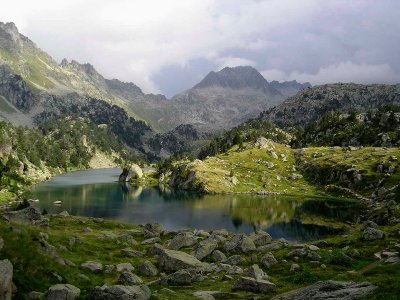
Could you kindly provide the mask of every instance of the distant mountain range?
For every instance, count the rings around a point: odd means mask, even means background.
[[[70,61],[64,59],[59,65],[53,58],[38,47],[28,38],[19,33],[17,27],[12,23],[0,23],[0,94],[3,98],[0,105],[6,109],[1,111],[0,116],[16,123],[27,125],[33,125],[33,116],[48,109],[48,100],[49,96],[64,97],[74,95],[82,101],[87,97],[102,100],[112,105],[116,105],[126,110],[129,116],[146,122],[156,131],[166,132],[182,124],[193,124],[195,128],[207,131],[214,131],[227,129],[249,118],[254,117],[267,108],[277,104],[289,96],[310,85],[295,82],[285,83],[274,82],[268,83],[257,70],[251,67],[244,67],[226,68],[218,72],[211,72],[199,83],[192,88],[169,99],[162,95],[146,94],[137,86],[133,83],[127,83],[114,79],[110,80],[105,78],[90,64],[81,64],[74,60]],[[25,95],[21,99],[21,92]],[[20,90],[24,85],[24,91]]]

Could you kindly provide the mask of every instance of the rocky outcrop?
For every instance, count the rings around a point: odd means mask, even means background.
[[[9,260],[5,259],[0,261],[0,299],[5,300],[11,300],[12,297],[13,285],[12,281],[13,277],[13,266]]]
[[[359,283],[350,282],[330,281],[323,282],[319,282],[304,288],[293,291],[283,294],[275,296],[272,300],[316,300],[323,299],[338,300],[347,299],[349,300],[364,299],[370,295],[375,291],[377,287],[367,282]]]
[[[235,283],[232,289],[234,291],[245,291],[257,293],[261,293],[274,292],[276,289],[276,285],[266,280],[259,279],[248,277],[240,277]]]
[[[130,166],[126,167],[123,168],[123,172],[120,174],[119,179],[120,182],[128,182],[132,179],[139,179],[143,177],[143,172],[141,168],[136,164],[131,164]]]
[[[3,217],[9,221],[12,222],[27,224],[32,224],[36,222],[42,221],[43,219],[42,215],[39,209],[33,206],[29,206],[25,208],[20,210],[7,212],[3,214]]]

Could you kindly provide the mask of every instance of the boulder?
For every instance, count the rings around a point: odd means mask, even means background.
[[[139,251],[135,250],[134,250],[130,248],[123,248],[125,249],[121,249],[121,255],[125,257],[131,257],[129,258],[138,257],[143,257],[144,255],[145,254]]]
[[[132,271],[134,270],[134,268],[131,263],[120,263],[116,265],[116,271],[118,272],[129,271],[127,272]]]
[[[150,238],[145,240],[141,242],[141,245],[145,245],[154,244],[162,241],[161,240],[159,237],[152,237],[154,238]]]
[[[198,280],[200,278],[199,277],[196,272],[189,270],[180,270],[176,272],[169,275],[166,279],[166,283],[170,285],[181,286],[185,285],[189,285],[193,282]]]
[[[224,262],[225,264],[234,265],[244,264],[246,260],[242,257],[239,255],[235,255],[228,257]]]
[[[363,298],[367,299],[369,295],[373,293],[377,287],[372,285],[367,282],[357,283],[351,282],[329,281],[323,282],[318,282],[309,286],[285,293],[274,297],[273,300],[315,300],[319,299],[342,300],[342,299],[351,300]]]
[[[218,244],[215,240],[210,239],[206,239],[206,240],[201,241],[197,246],[194,251],[193,254],[197,259],[201,260],[212,253],[216,248],[217,248]]]
[[[290,270],[291,273],[293,273],[299,270],[300,270],[300,266],[297,264],[292,264]]]
[[[255,250],[256,248],[255,244],[254,244],[253,240],[244,234],[238,234],[225,243],[224,248],[228,253],[247,253]]]
[[[82,269],[86,269],[91,271],[94,272],[98,273],[102,271],[103,269],[103,265],[101,263],[93,261],[87,261],[83,263],[82,262],[81,267]]]
[[[363,231],[363,235],[362,235],[364,240],[369,241],[380,239],[382,239],[384,236],[383,232],[381,230],[370,227],[368,227]]]
[[[141,278],[134,274],[128,271],[125,271],[120,274],[118,281],[118,283],[125,285],[133,285],[142,284],[143,282]]]
[[[0,299],[9,300],[11,300],[12,296],[13,286],[12,280],[13,276],[13,266],[9,260],[5,259],[0,261]]]
[[[52,286],[51,286],[48,290],[45,295],[45,299],[48,300],[61,300],[59,299],[66,300],[73,300],[79,297],[81,292],[80,289],[72,285],[68,284],[57,284]]]
[[[215,262],[221,262],[226,260],[227,258],[225,254],[219,250],[216,250],[212,252],[212,257]]]
[[[218,291],[197,291],[193,293],[193,295],[194,297],[206,300],[223,299],[232,299],[239,298],[239,295],[235,293],[231,293]]]
[[[150,299],[151,293],[149,288],[145,285],[134,285],[130,286],[118,285],[109,286],[105,285],[101,287],[98,286],[94,288],[91,294],[91,299],[96,300],[131,300],[129,299],[136,300],[146,300]]]
[[[232,289],[234,291],[246,291],[250,292],[259,293],[274,292],[276,289],[276,285],[266,280],[259,280],[254,278],[248,277],[240,277],[235,283]]]
[[[284,247],[282,243],[279,242],[275,242],[273,243],[261,246],[260,245],[257,249],[257,251],[262,252],[273,251],[282,249]]]
[[[211,271],[212,268],[209,264],[201,262],[195,257],[184,252],[172,250],[163,249],[163,251],[159,254],[158,261],[158,266],[163,269],[167,271],[174,271],[191,268],[200,271]]]
[[[268,253],[262,257],[260,261],[262,265],[268,268],[269,268],[274,265],[278,263],[278,262],[273,255],[274,254]]]
[[[43,218],[41,213],[39,209],[33,206],[29,206],[25,208],[20,210],[14,211],[5,212],[3,215],[4,218],[11,222],[13,222],[25,224],[32,224],[36,221],[41,221]]]
[[[254,279],[260,280],[267,279],[268,277],[268,275],[264,273],[264,271],[256,264],[253,265],[247,269],[247,274],[245,274],[249,277],[256,278]]]
[[[127,182],[131,180],[132,178],[135,179],[139,179],[143,177],[143,172],[141,168],[136,164],[132,164],[132,165],[125,167],[119,177],[119,181],[122,182]]]
[[[138,267],[138,272],[142,275],[151,277],[154,276],[158,275],[158,270],[154,265],[154,264],[149,261],[146,261]]]
[[[271,242],[272,241],[272,237],[267,233],[263,231],[258,231],[255,233],[253,233],[249,236],[253,241],[256,246],[263,246]]]
[[[183,233],[178,233],[175,237],[168,242],[168,247],[173,250],[178,250],[184,247],[190,247],[196,244],[197,243],[197,239],[195,237],[193,233],[189,232],[181,232]]]
[[[379,229],[378,225],[375,222],[367,220],[368,221],[364,221],[361,226],[360,230],[363,231],[368,228],[370,228]]]

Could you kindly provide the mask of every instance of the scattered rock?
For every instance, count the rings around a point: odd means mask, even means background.
[[[111,274],[115,272],[116,271],[116,267],[113,265],[105,265],[104,270],[105,274]]]
[[[297,264],[292,264],[290,270],[291,273],[293,273],[299,270],[300,268],[301,267]]]
[[[183,233],[178,233],[174,238],[169,241],[167,246],[171,249],[174,250],[178,250],[184,247],[190,247],[196,244],[197,243],[197,239],[195,237],[193,233],[189,232],[181,232]]]
[[[217,291],[197,291],[193,293],[193,296],[198,298],[206,300],[223,299],[234,299],[238,297],[238,294],[234,293],[230,293]]]
[[[69,211],[63,211],[58,214],[60,216],[66,217],[70,216],[68,212]]]
[[[135,285],[143,283],[142,279],[136,275],[128,271],[125,271],[120,274],[118,281],[118,283],[125,285]]]
[[[126,249],[121,249],[121,255],[125,257],[131,257],[129,258],[138,257],[143,257],[144,255],[145,254],[139,251],[135,250],[134,250],[130,248],[124,248]]]
[[[212,257],[215,262],[221,262],[226,260],[227,258],[225,254],[219,250],[216,250],[212,252]]]
[[[276,289],[276,285],[266,280],[258,280],[254,278],[248,277],[240,277],[235,283],[232,289],[234,291],[247,291],[256,293],[267,292],[274,292]]]
[[[201,260],[212,253],[216,248],[217,248],[218,244],[215,240],[209,239],[207,239],[200,242],[195,249],[193,254],[197,259]]]
[[[375,222],[371,221],[367,220],[369,221],[364,221],[361,226],[361,229],[359,230],[363,231],[368,228],[370,228],[379,229],[378,225]]]
[[[247,253],[256,249],[256,247],[252,239],[247,236],[244,234],[240,234],[236,235],[230,240],[225,243],[224,248],[228,253]]]
[[[13,266],[9,260],[5,259],[0,261],[0,299],[9,300],[11,300],[12,296],[13,286],[12,282],[13,274]]]
[[[279,242],[275,242],[270,244],[261,246],[257,248],[257,251],[261,252],[265,252],[279,250],[283,248],[283,244]]]
[[[278,262],[273,255],[274,254],[268,253],[262,257],[260,261],[262,265],[268,268],[269,268],[274,265],[278,263]]]
[[[59,299],[66,300],[73,300],[79,297],[81,292],[80,289],[72,285],[68,284],[57,284],[52,286],[51,286],[48,290],[45,295],[45,299],[48,300],[61,300]]]
[[[272,300],[306,300],[329,299],[335,300],[346,299],[354,299],[365,298],[373,293],[377,287],[372,285],[368,282],[358,283],[350,282],[328,281],[323,282],[318,282],[309,286],[295,290],[290,292],[275,296]]]
[[[158,237],[153,237],[155,238],[150,238],[143,241],[142,242],[141,244],[144,245],[159,243],[162,240]]]
[[[103,265],[101,263],[93,261],[88,261],[83,263],[82,262],[81,267],[82,269],[86,269],[97,273],[102,271],[103,269]]]
[[[267,233],[263,231],[258,231],[255,233],[253,233],[249,236],[253,241],[256,246],[263,246],[271,242],[272,241],[272,237]]]
[[[257,279],[257,280],[268,279],[269,276],[266,274],[264,272],[257,264],[253,264],[252,266],[247,269],[247,276],[250,277]]]
[[[116,271],[118,272],[129,271],[133,271],[134,269],[134,268],[131,263],[120,263],[116,265]]]
[[[235,265],[244,264],[246,260],[242,257],[239,255],[234,255],[229,257],[223,262],[223,263],[231,265]]]
[[[105,285],[101,287],[98,286],[94,288],[91,294],[91,298],[94,300],[146,300],[150,299],[151,293],[149,288],[145,285],[135,285],[131,286],[117,285],[109,286]]]
[[[146,261],[138,267],[138,272],[143,275],[145,276],[149,276],[150,277],[158,275],[158,270],[150,261]]]
[[[384,236],[382,231],[381,230],[370,227],[367,227],[363,232],[363,239],[369,241],[378,239],[382,239],[383,237]]]
[[[199,277],[196,272],[189,270],[180,270],[176,272],[169,275],[166,279],[166,283],[170,285],[180,286],[185,285],[189,285],[193,282],[198,280],[200,278]]]
[[[25,208],[17,211],[13,211],[5,212],[3,215],[4,218],[11,222],[26,224],[31,224],[35,222],[36,221],[41,221],[43,218],[41,213],[39,209],[33,206],[29,206]]]
[[[190,268],[195,269],[201,271],[211,271],[212,268],[209,264],[201,262],[195,257],[184,252],[172,250],[163,249],[163,251],[159,255],[158,262],[158,266],[163,269],[167,271],[175,271]]]

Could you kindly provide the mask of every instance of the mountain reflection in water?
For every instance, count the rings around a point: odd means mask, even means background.
[[[131,223],[142,224],[150,222],[160,222],[169,230],[176,230],[186,228],[194,228],[210,230],[223,228],[233,232],[252,232],[258,229],[266,230],[275,238],[284,238],[298,241],[322,238],[328,235],[342,233],[342,230],[320,225],[310,224],[303,224],[300,219],[304,216],[317,216],[320,207],[316,204],[310,206],[307,198],[302,199],[285,196],[258,196],[241,194],[223,195],[204,195],[197,193],[171,190],[165,187],[154,188],[142,187],[133,187],[127,184],[116,182],[120,169],[101,169],[76,172],[55,177],[51,181],[39,184],[32,188],[31,196],[40,200],[39,204],[41,209],[45,209],[50,213],[57,213],[66,210],[73,215],[100,217]],[[57,200],[63,201],[61,205],[57,207],[52,203]],[[333,216],[339,223],[341,216]],[[322,200],[310,200],[319,202]]]

